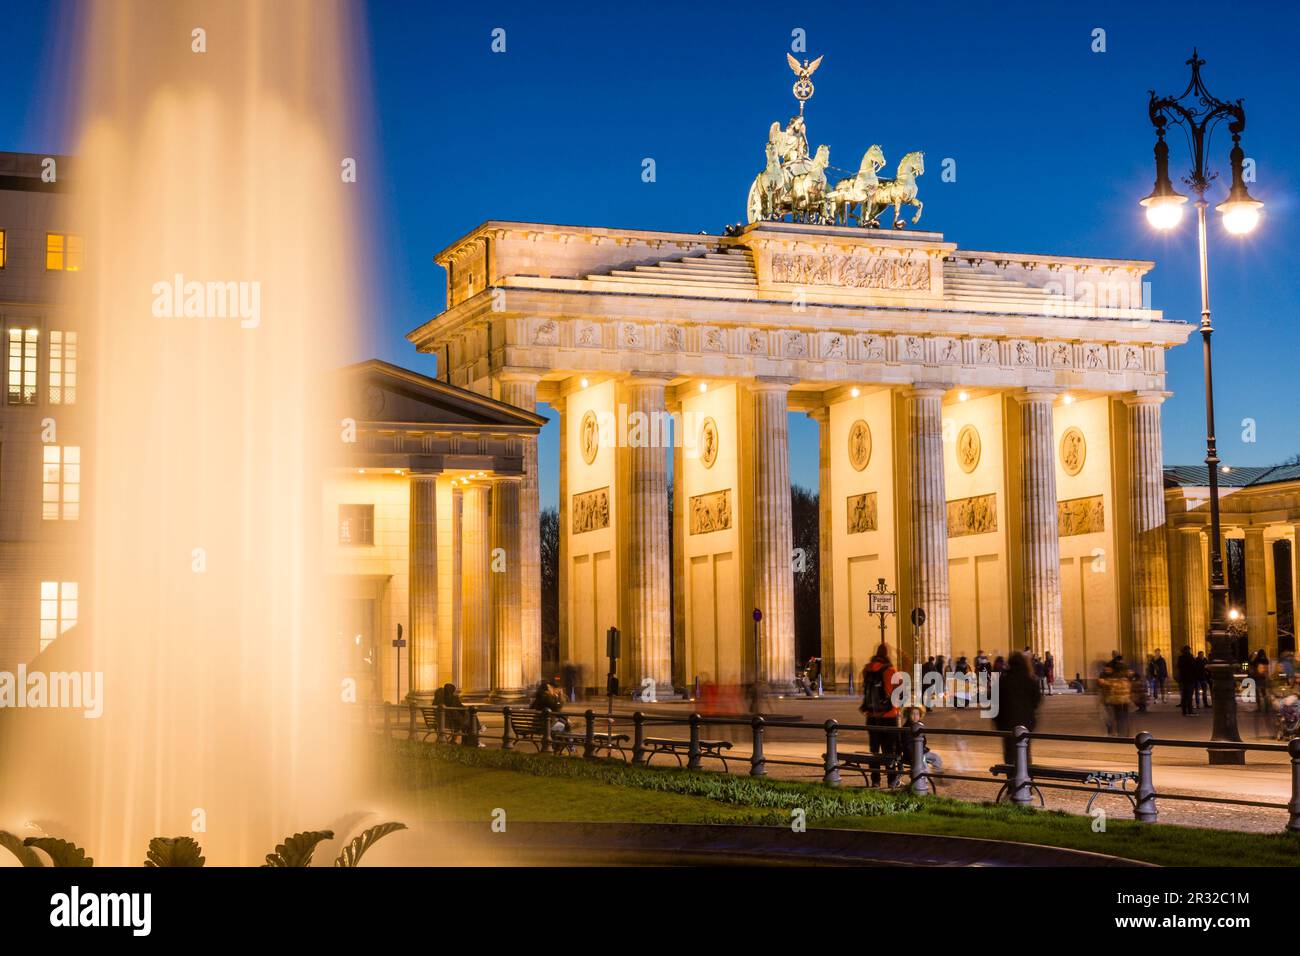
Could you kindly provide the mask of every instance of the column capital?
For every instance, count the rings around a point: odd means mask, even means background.
[[[915,383],[903,389],[904,395],[908,398],[942,398],[950,389],[949,385],[938,383]]]
[[[543,376],[549,370],[538,368],[516,367],[509,367],[496,370],[492,376],[499,382],[508,382],[535,383],[539,382]]]
[[[1019,403],[1034,403],[1041,402],[1052,403],[1064,393],[1064,388],[1032,386],[1011,392],[1012,397]]]
[[[751,382],[747,383],[750,391],[758,392],[765,391],[777,391],[788,392],[790,388],[800,380],[796,378],[783,376],[761,376],[755,376]]]
[[[407,470],[407,477],[413,481],[422,480],[435,480],[442,475],[442,470],[423,467],[421,468],[412,468]]]
[[[1160,390],[1141,390],[1122,396],[1122,400],[1127,406],[1150,405],[1162,405],[1166,398],[1171,396],[1172,392]]]
[[[1243,528],[1243,533],[1247,536],[1258,536],[1262,538],[1266,530],[1265,526],[1250,525]]]
[[[644,370],[631,370],[621,381],[627,387],[667,387],[673,376],[662,372]]]
[[[813,409],[806,412],[807,417],[819,424],[824,424],[829,421],[830,411],[829,406],[823,406],[818,408]]]

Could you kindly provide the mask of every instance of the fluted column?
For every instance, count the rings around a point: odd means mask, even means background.
[[[434,475],[412,474],[409,479],[408,540],[408,609],[409,613],[408,654],[409,673],[408,692],[413,695],[432,695],[437,687],[437,600],[436,479]]]
[[[492,660],[492,692],[494,697],[507,698],[521,695],[533,682],[525,679],[523,668],[522,588],[523,578],[523,563],[520,558],[521,524],[520,503],[522,481],[516,478],[498,478],[493,481],[491,506],[492,524],[492,553],[490,562],[493,601]]]
[[[1053,391],[1030,389],[1016,398],[1020,405],[1021,433],[1021,492],[1020,499],[1023,605],[1026,642],[1041,657],[1050,651],[1056,664],[1056,674],[1064,675],[1060,570],[1053,406],[1057,393]]]
[[[793,545],[791,489],[789,474],[788,413],[788,382],[759,379],[751,386],[752,406],[752,451],[754,466],[753,495],[754,603],[764,616],[759,625],[758,678],[777,689],[783,689],[793,684],[794,646],[793,571],[791,560]]]
[[[492,689],[492,636],[493,632],[492,601],[490,490],[486,483],[474,483],[465,488],[463,494],[461,547],[462,657],[461,671],[464,693],[483,695]]]
[[[1170,614],[1161,428],[1162,393],[1139,393],[1124,400],[1129,412],[1130,516],[1130,577],[1133,641],[1132,656],[1139,664],[1157,649],[1170,659]]]
[[[919,630],[919,659],[924,660],[931,655],[951,657],[950,607],[942,418],[943,387],[921,385],[909,390],[906,400],[909,443],[908,469],[910,502],[911,584],[911,606],[925,610],[926,622]],[[910,606],[899,608],[899,628],[905,629]]]
[[[541,605],[538,458],[536,437],[530,436],[523,439],[523,475],[519,490],[519,531],[521,583],[520,627],[521,633],[521,665],[524,685],[529,686],[542,678]],[[536,414],[538,375],[534,373],[512,372],[500,376],[500,401]]]
[[[463,484],[453,484],[451,491],[451,543],[450,608],[451,618],[449,632],[451,639],[450,672],[445,679],[455,684],[458,688],[463,687],[463,594],[459,583],[463,580]]]
[[[1208,579],[1206,575],[1201,530],[1197,528],[1182,528],[1181,535],[1183,550],[1184,590],[1187,642],[1194,653],[1207,648],[1208,618]]]
[[[831,486],[832,466],[832,454],[830,446],[830,407],[823,407],[809,413],[809,417],[818,423],[819,431],[819,541],[818,560],[821,655],[823,659],[822,673],[826,682],[836,681],[842,656],[835,644],[834,621],[833,557],[832,490]]]
[[[657,697],[672,695],[670,554],[667,476],[666,379],[634,375],[624,384],[628,410],[628,507],[624,520],[628,521],[628,549],[629,657],[633,687],[638,689],[645,677],[654,679]]]
[[[1259,647],[1268,648],[1267,613],[1267,578],[1264,527],[1245,527],[1246,620],[1249,651],[1253,654]]]

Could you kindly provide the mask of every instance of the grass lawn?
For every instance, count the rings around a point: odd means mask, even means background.
[[[499,806],[512,818],[525,821],[749,824],[790,826],[792,808],[803,808],[809,826],[975,837],[1079,849],[1171,866],[1239,865],[1292,866],[1300,862],[1300,837],[1244,833],[1108,819],[1106,832],[1093,832],[1091,817],[1003,805],[983,804],[850,787],[828,788],[817,784],[665,768],[634,767],[617,760],[587,760],[493,750],[419,745],[395,740],[382,761],[388,779],[411,796],[414,811],[428,820],[485,820]]]

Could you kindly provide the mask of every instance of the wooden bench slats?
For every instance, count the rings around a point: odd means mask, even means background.
[[[645,761],[647,766],[655,755],[665,753],[673,755],[677,760],[679,767],[682,766],[682,754],[690,755],[691,742],[687,739],[648,737],[643,739],[643,744],[649,751],[646,755]],[[724,751],[732,749],[733,745],[730,741],[699,739],[698,744],[701,757],[711,757],[722,761],[724,772],[729,768]]]
[[[1029,765],[1029,786],[1038,796],[1041,806],[1045,806],[1045,798],[1041,789],[1034,784],[1036,779],[1065,781],[1093,786],[1094,790],[1087,803],[1085,812],[1090,811],[1097,797],[1108,792],[1123,796],[1136,808],[1136,798],[1127,786],[1131,783],[1136,787],[1139,777],[1137,771],[1112,771],[1089,769],[1063,768]],[[1012,765],[1001,763],[991,767],[989,772],[995,776],[1005,776],[1007,780],[999,791],[995,802],[1000,802],[1009,794],[1015,769]]]

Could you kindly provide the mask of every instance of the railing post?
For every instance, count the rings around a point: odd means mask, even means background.
[[[435,725],[436,731],[436,738],[435,742],[441,744],[445,735],[445,706],[440,702],[435,705],[436,717]]]
[[[471,705],[466,708],[465,719],[466,723],[462,739],[464,745],[476,748],[479,746],[479,733],[478,726],[477,707]]]
[[[414,740],[416,733],[416,722],[417,706],[415,697],[408,695],[409,724],[408,733],[408,740]]]
[[[644,745],[644,713],[637,711],[632,714],[634,729],[631,764],[645,764]]]
[[[1139,822],[1154,823],[1157,819],[1156,792],[1154,785],[1152,764],[1153,737],[1150,733],[1144,731],[1137,734],[1135,739],[1138,755],[1138,781],[1134,809],[1134,816]]]
[[[1300,833],[1300,738],[1292,738],[1287,745],[1287,751],[1291,759],[1291,799],[1288,805],[1289,817],[1286,829],[1293,833]]]
[[[507,705],[502,707],[502,712],[504,721],[502,735],[502,750],[509,750],[513,749],[513,742],[511,736],[511,708]]]
[[[1016,748],[1014,769],[1010,790],[1010,799],[1013,804],[1021,806],[1032,805],[1033,800],[1032,783],[1029,770],[1029,730],[1022,725],[1017,725],[1012,732]]]
[[[700,731],[701,716],[697,713],[692,713],[689,718],[690,732],[688,764],[688,769],[696,770],[701,768]]]
[[[595,715],[593,709],[587,709],[584,714],[585,724],[584,749],[583,756],[588,759],[593,758],[595,754],[594,733],[594,727]]]
[[[763,776],[767,774],[763,749],[765,719],[760,715],[755,715],[751,721],[753,743],[752,748],[750,776]]]
[[[541,711],[541,748],[540,752],[550,752],[553,748],[551,733],[551,713],[548,711]]]
[[[914,720],[909,725],[911,736],[911,790],[914,795],[923,796],[931,793],[931,784],[928,778],[925,760],[925,753],[926,743],[923,723]]]
[[[833,719],[827,719],[824,724],[826,739],[824,758],[824,767],[823,784],[830,786],[839,786],[841,782],[838,757],[837,744],[838,722]]]

